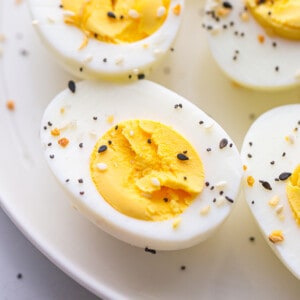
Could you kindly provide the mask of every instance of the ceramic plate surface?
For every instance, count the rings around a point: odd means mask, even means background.
[[[183,251],[149,253],[121,242],[109,236],[92,224],[71,207],[68,196],[61,188],[48,168],[42,154],[39,138],[40,123],[44,109],[54,96],[66,87],[72,77],[61,69],[41,43],[31,24],[28,8],[25,2],[0,0],[0,35],[6,37],[0,44],[0,184],[1,206],[30,241],[66,273],[95,294],[106,299],[245,299],[299,299],[300,283],[275,256],[261,235],[242,197],[228,220],[215,236],[195,247]],[[149,78],[173,90],[196,104],[218,121],[240,147],[245,133],[257,115],[277,105],[300,102],[300,88],[279,92],[256,92],[235,86],[222,74],[212,59],[208,49],[205,33],[201,27],[204,1],[187,0],[183,25],[177,40],[162,64],[155,69]],[[14,99],[16,109],[12,112],[6,108],[7,99]]]

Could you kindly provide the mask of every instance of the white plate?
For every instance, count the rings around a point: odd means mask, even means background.
[[[279,262],[261,236],[243,199],[238,204],[231,217],[214,237],[196,247],[182,251],[160,252],[154,255],[116,240],[104,233],[71,208],[68,197],[52,176],[42,156],[39,140],[40,121],[44,108],[55,95],[66,86],[70,76],[61,70],[41,44],[32,28],[27,7],[24,3],[18,5],[13,1],[0,0],[0,33],[6,34],[6,41],[0,43],[3,53],[0,63],[0,182],[1,206],[22,231],[41,251],[70,276],[97,295],[109,299],[233,299],[299,299],[300,282]],[[253,118],[264,111],[279,104],[299,102],[300,89],[273,93],[256,92],[235,87],[221,73],[208,52],[205,34],[200,27],[203,1],[187,0],[184,23],[176,44],[161,66],[154,71],[151,78],[191,100],[217,120],[229,133],[239,146]],[[14,99],[17,108],[13,112],[5,109],[6,99]],[[256,237],[254,243],[249,240],[250,236]]]

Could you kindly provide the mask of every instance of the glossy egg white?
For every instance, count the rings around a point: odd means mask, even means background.
[[[300,104],[295,104],[278,107],[266,112],[255,121],[249,130],[245,137],[242,148],[241,153],[243,164],[248,167],[244,174],[243,187],[245,194],[246,200],[262,232],[268,243],[280,259],[290,270],[296,276],[300,279],[300,241],[299,239],[300,229],[295,220],[289,204],[286,193],[286,188],[287,180],[280,180],[280,174],[285,173],[292,173],[300,161],[299,157],[300,149],[300,132],[298,132],[300,117]],[[281,230],[285,239],[278,243],[272,243],[269,239],[269,235],[275,230]],[[256,181],[252,187],[247,183],[247,179],[250,175]],[[269,183],[272,190],[265,188],[263,182]]]
[[[204,240],[217,230],[231,212],[238,197],[243,172],[239,152],[226,132],[212,119],[197,107],[184,98],[161,86],[146,80],[126,84],[103,82],[84,81],[77,83],[75,94],[69,88],[59,94],[48,106],[42,119],[41,132],[41,140],[46,160],[54,174],[65,189],[72,194],[70,198],[75,207],[102,229],[117,238],[135,246],[146,247],[157,250],[174,250],[192,246]],[[205,182],[209,183],[186,210],[179,216],[180,222],[177,228],[173,228],[173,224],[177,221],[178,217],[164,221],[154,222],[135,219],[122,214],[110,206],[100,195],[91,180],[89,168],[90,155],[97,140],[109,129],[123,120],[140,119],[157,121],[171,127],[185,137],[193,146],[201,157],[204,166]],[[58,138],[51,135],[52,128],[59,128],[62,136],[69,138],[70,144],[64,148],[58,145]],[[220,142],[225,139],[229,142],[220,147]],[[112,115],[114,119],[113,124],[107,121]]]
[[[168,16],[162,26],[154,33],[150,36],[142,40],[131,43],[114,44],[102,42],[95,39],[89,39],[88,45],[79,51],[79,48],[83,41],[84,35],[81,30],[74,26],[64,24],[64,15],[68,13],[60,7],[61,1],[57,0],[28,0],[32,18],[32,22],[42,40],[48,49],[52,52],[59,63],[67,70],[80,78],[105,78],[123,80],[129,77],[134,79],[148,74],[153,65],[159,62],[170,49],[179,29],[182,17],[184,6],[184,0],[171,0]],[[180,15],[174,14],[172,10],[176,5],[181,5],[181,11]]]
[[[207,33],[209,45],[212,55],[216,62],[224,73],[230,77],[233,81],[243,86],[258,89],[282,89],[300,84],[300,62],[299,58],[300,42],[286,39],[274,36],[268,36],[262,26],[256,22],[251,13],[245,10],[245,2],[240,0],[233,0],[227,1],[233,6],[229,13],[226,17],[220,17],[218,22],[213,16],[212,12],[221,7],[223,2],[215,0],[206,0],[203,26]],[[264,42],[259,42],[259,36],[263,36]]]

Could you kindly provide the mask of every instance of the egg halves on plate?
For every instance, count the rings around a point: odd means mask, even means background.
[[[205,15],[203,25],[207,32],[210,49],[213,57],[222,70],[234,81],[244,86],[260,89],[278,89],[300,84],[300,62],[299,58],[300,44],[300,1],[278,1],[232,0],[228,1],[206,0]]]
[[[159,61],[170,48],[177,34],[181,22],[184,5],[184,0],[146,0],[140,1],[132,0],[112,1],[106,0],[102,1],[86,0],[79,1],[65,0],[28,0],[33,20],[33,24],[45,44],[61,64],[69,71],[81,78],[109,77],[115,79],[138,78],[143,77],[149,71],[153,64]]]
[[[249,130],[245,138],[241,152],[242,158],[246,171],[243,185],[247,202],[264,236],[273,250],[287,267],[300,279],[300,243],[299,239],[300,229],[299,225],[300,219],[300,162],[299,158],[300,148],[300,138],[299,134],[300,122],[300,104],[294,105],[288,105],[275,108],[265,113],[256,120]]]
[[[238,196],[243,171],[239,153],[227,133],[212,119],[197,107],[182,97],[157,84],[144,80],[125,84],[84,81],[76,84],[71,82],[68,89],[59,94],[48,106],[43,117],[41,131],[41,139],[46,160],[60,183],[71,195],[71,199],[75,207],[101,228],[115,237],[135,246],[152,248],[158,250],[174,250],[192,246],[204,240],[214,232],[230,214]]]

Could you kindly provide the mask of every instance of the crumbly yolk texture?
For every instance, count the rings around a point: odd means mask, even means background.
[[[247,6],[250,11],[253,15],[256,20],[265,28],[266,32],[272,35],[277,35],[284,38],[295,40],[300,40],[300,0],[246,0]]]
[[[97,142],[90,158],[90,171],[92,179],[98,191],[110,205],[123,214],[138,219],[152,221],[160,221],[173,218],[184,212],[198,194],[202,191],[204,184],[204,171],[201,159],[191,144],[182,136],[170,127],[151,120],[129,120],[121,123],[107,131]]]
[[[286,190],[289,203],[294,215],[294,217],[297,223],[300,224],[300,163],[293,172],[289,179],[287,183]]]
[[[141,40],[151,35],[160,28],[166,19],[170,3],[170,0],[95,0],[62,0],[63,8],[73,13],[73,14],[65,17],[65,23],[77,26],[83,31],[86,36],[90,37],[92,36],[101,41],[112,43],[128,43]]]

